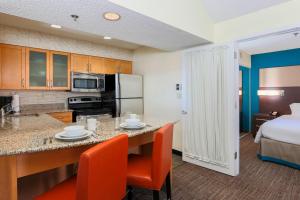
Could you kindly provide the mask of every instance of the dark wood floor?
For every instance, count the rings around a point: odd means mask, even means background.
[[[172,194],[174,200],[242,200],[300,200],[300,170],[298,170],[275,164],[259,160],[256,156],[257,145],[254,143],[251,135],[247,135],[241,139],[241,152],[240,175],[236,177],[232,177],[181,161],[179,156],[174,155],[173,162],[173,190]],[[18,184],[19,188],[19,195],[20,199],[25,200],[31,199],[33,193],[39,193],[37,190],[41,191],[55,184],[53,181],[45,186],[45,177],[52,177],[47,180],[51,181],[54,175],[38,176],[26,177],[20,180]],[[136,188],[134,190],[134,200],[152,200],[152,192]],[[162,199],[166,199],[165,193],[161,192]],[[30,187],[32,191],[28,192]]]
[[[240,200],[300,200],[300,170],[298,170],[272,163],[260,161],[256,156],[257,144],[254,143],[251,135],[247,135],[241,139],[241,152],[240,175],[236,177],[232,177],[187,163],[183,163],[175,166],[173,173],[173,191],[172,195],[174,200]],[[151,200],[151,193],[147,191],[136,189],[136,196],[135,200]],[[165,196],[162,192],[162,197],[165,198]]]

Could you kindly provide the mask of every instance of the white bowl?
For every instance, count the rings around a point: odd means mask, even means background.
[[[65,134],[66,135],[72,137],[81,135],[83,132],[85,127],[84,126],[76,125],[72,125],[74,126],[69,126],[64,128]]]
[[[130,119],[126,119],[125,121],[128,126],[135,126],[139,124],[140,123],[140,119],[136,118],[128,118]]]

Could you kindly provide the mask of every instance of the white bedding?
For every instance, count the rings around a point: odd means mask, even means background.
[[[286,115],[284,115],[279,117],[272,120],[268,121],[261,125],[260,129],[259,129],[255,138],[255,142],[259,144],[261,136],[271,139],[288,143],[300,145],[300,116]]]

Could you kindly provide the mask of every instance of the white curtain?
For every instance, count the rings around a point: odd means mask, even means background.
[[[218,46],[220,47],[202,48],[184,52],[183,59],[183,110],[187,112],[183,120],[184,131],[183,136],[183,150],[184,156],[223,167],[228,167],[229,158],[228,137],[229,131],[233,131],[232,127],[234,119],[232,114],[230,114],[234,105],[233,89],[234,85],[234,70],[233,55],[231,49],[227,46]]]

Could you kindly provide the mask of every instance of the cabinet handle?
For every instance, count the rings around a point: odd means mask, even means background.
[[[21,87],[24,88],[24,78],[22,78],[21,81]]]
[[[52,89],[53,85],[53,80],[50,80],[50,86]]]

